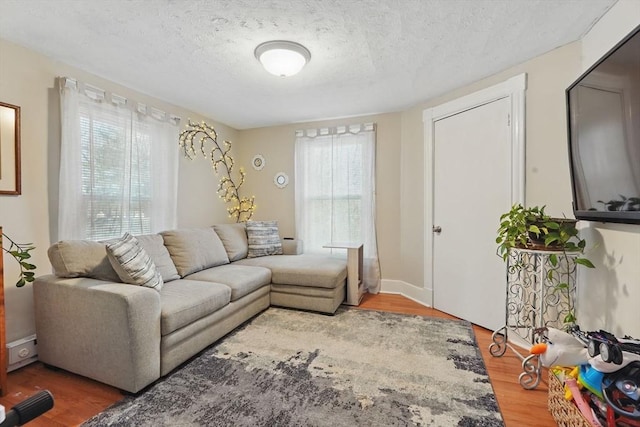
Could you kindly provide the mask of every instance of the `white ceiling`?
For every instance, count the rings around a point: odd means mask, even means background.
[[[581,38],[617,0],[127,0],[0,0],[0,37],[123,85],[194,111],[239,129],[331,118],[402,110]],[[286,39],[302,43],[311,51],[312,59],[299,75],[287,79],[269,75],[255,59],[253,52],[257,44],[274,39]]]

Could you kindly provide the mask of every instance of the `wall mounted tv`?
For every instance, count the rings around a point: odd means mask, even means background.
[[[576,219],[606,222],[640,223],[640,25],[566,89],[569,152],[573,197],[573,209]]]

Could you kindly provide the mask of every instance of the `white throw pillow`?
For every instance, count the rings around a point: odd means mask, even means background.
[[[121,239],[106,243],[107,256],[114,269],[122,281],[125,283],[149,287],[158,291],[162,290],[163,280],[155,265],[148,254],[141,246],[136,238],[129,233],[125,233]]]
[[[248,258],[258,257],[270,255],[280,255],[283,253],[282,248],[282,244],[280,239],[277,221],[247,221],[246,225],[248,244]]]

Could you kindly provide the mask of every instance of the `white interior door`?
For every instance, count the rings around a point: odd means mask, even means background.
[[[433,158],[433,225],[442,231],[433,233],[433,283],[434,307],[492,330],[497,329],[503,325],[505,320],[505,264],[497,255],[495,241],[500,215],[509,210],[511,204],[512,160],[510,118],[511,100],[507,97],[434,121]]]

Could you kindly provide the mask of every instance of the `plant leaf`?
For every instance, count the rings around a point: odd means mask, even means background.
[[[531,226],[530,224],[528,231],[537,234],[535,235],[539,235],[541,232],[540,228],[537,225],[533,224]]]
[[[548,221],[544,222],[545,227],[546,227],[550,229],[557,230],[561,227],[560,226],[557,222],[553,221]]]
[[[589,260],[585,258],[576,258],[575,262],[578,264],[582,265],[589,268],[595,268],[594,264]]]
[[[575,323],[577,319],[576,318],[573,312],[569,312],[565,317],[564,319],[564,323]]]

